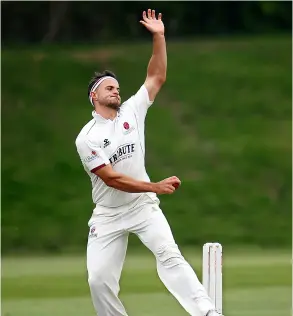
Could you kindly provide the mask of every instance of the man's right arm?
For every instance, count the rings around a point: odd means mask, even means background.
[[[180,185],[180,180],[176,177],[171,177],[157,183],[140,181],[118,172],[114,171],[111,165],[107,165],[93,172],[104,181],[107,186],[112,187],[118,190],[131,193],[152,192],[159,194],[172,194],[177,186]]]
[[[108,186],[116,189],[122,191],[130,193],[153,192],[159,194],[172,194],[176,188],[181,184],[180,180],[176,177],[172,177],[168,178],[156,183],[140,181],[130,177],[124,174],[116,172],[112,167],[109,160],[104,152],[101,147],[97,145],[86,139],[78,139],[76,142],[77,149],[81,159],[83,163],[87,168],[91,172],[95,174],[102,179],[104,183]]]

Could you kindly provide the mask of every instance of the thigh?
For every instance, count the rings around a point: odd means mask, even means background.
[[[110,271],[118,277],[121,272],[125,257],[128,239],[128,234],[119,226],[119,220],[118,218],[100,215],[92,218],[89,224],[89,231],[87,249],[87,268],[89,275],[93,273],[102,272],[106,270]]]
[[[133,227],[132,232],[136,234],[146,247],[148,247],[155,255],[160,253],[165,250],[163,249],[170,246],[176,246],[174,238],[169,224],[165,216],[159,206],[155,203],[152,204],[147,204],[142,207],[140,211],[140,215],[141,221],[137,221],[135,227]]]

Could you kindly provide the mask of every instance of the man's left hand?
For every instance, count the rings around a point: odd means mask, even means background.
[[[160,12],[158,15],[158,19],[157,19],[155,14],[155,10],[148,9],[147,13],[146,15],[146,11],[143,11],[143,22],[141,19],[140,23],[144,25],[152,34],[159,34],[164,35],[164,25],[162,21],[162,15]]]

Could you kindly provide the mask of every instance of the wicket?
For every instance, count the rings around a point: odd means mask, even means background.
[[[209,296],[212,300],[218,312],[222,314],[222,245],[218,243],[206,243],[203,247],[203,263],[202,267],[203,285],[207,292]]]

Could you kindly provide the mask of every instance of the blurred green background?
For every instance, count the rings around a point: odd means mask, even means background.
[[[240,316],[284,316],[290,314],[292,270],[290,261],[292,245],[291,175],[292,67],[292,2],[70,2],[53,2],[2,2],[2,303],[2,314],[6,316],[94,315],[87,283],[85,255],[88,230],[87,223],[93,208],[90,182],[81,165],[75,147],[75,139],[80,130],[91,117],[92,108],[87,98],[87,85],[94,71],[110,69],[118,75],[124,101],[136,91],[145,79],[147,65],[152,51],[151,35],[138,23],[142,11],[150,7],[162,12],[166,30],[168,57],[167,81],[149,112],[146,121],[146,167],[153,182],[175,174],[182,180],[182,187],[173,196],[161,196],[161,206],[167,217],[181,250],[201,278],[202,243],[213,240],[222,243],[224,250],[224,314]],[[176,316],[187,314],[158,280],[153,256],[132,235],[121,283],[121,296],[130,315]]]

